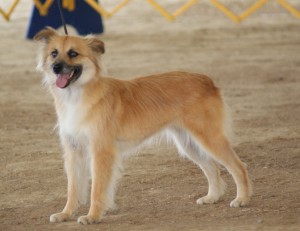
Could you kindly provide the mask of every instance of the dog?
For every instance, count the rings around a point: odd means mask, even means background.
[[[78,223],[85,224],[98,223],[106,210],[114,205],[114,194],[123,156],[139,147],[158,134],[164,134],[173,140],[181,155],[196,163],[203,171],[207,178],[209,186],[207,195],[198,199],[197,204],[208,204],[217,202],[225,191],[225,184],[220,175],[219,164],[223,165],[232,175],[237,187],[237,196],[229,205],[232,207],[248,206],[251,194],[251,186],[246,166],[238,157],[232,147],[229,140],[230,126],[230,117],[220,91],[209,77],[200,74],[184,72],[172,72],[142,77],[127,81],[104,77],[101,73],[101,56],[105,52],[104,43],[97,37],[90,35],[83,37],[78,36],[60,35],[54,29],[47,27],[41,31],[33,38],[41,43],[41,49],[37,69],[44,73],[44,81],[53,98],[58,119],[59,134],[64,153],[64,162],[68,183],[67,202],[62,212],[51,215],[50,222],[60,222],[69,220],[79,206],[86,203],[89,192],[89,183],[91,179],[90,200],[90,208],[88,214],[77,219]]]

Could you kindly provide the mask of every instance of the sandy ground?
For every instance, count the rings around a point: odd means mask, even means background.
[[[30,0],[23,0],[17,8],[9,24],[0,18],[0,211],[0,230],[220,230],[300,230],[300,53],[300,22],[281,8],[273,1],[240,25],[235,24],[205,1],[190,10],[173,23],[169,23],[155,11],[144,1],[133,1],[113,18],[105,22],[106,34],[102,37],[106,44],[105,60],[109,75],[125,78],[173,70],[184,70],[209,74],[222,90],[233,112],[235,137],[234,146],[241,159],[248,164],[250,175],[254,184],[254,195],[249,207],[234,209],[229,207],[230,200],[234,198],[235,190],[232,179],[226,171],[221,171],[228,185],[228,190],[222,201],[214,205],[197,206],[195,200],[207,192],[207,182],[200,169],[189,161],[179,158],[174,147],[163,145],[147,149],[126,161],[124,175],[120,183],[116,198],[118,209],[104,216],[103,220],[100,224],[84,227],[77,224],[75,216],[72,221],[60,224],[49,224],[49,215],[62,209],[66,200],[66,178],[64,173],[59,141],[53,128],[56,120],[51,98],[41,85],[41,75],[35,71],[36,44],[23,39],[31,7]],[[230,3],[236,12],[242,12],[247,5]],[[171,10],[179,6],[168,1],[163,4]],[[88,212],[88,205],[79,210],[77,216]],[[290,1],[300,8],[299,1]],[[105,4],[110,7],[116,1]]]

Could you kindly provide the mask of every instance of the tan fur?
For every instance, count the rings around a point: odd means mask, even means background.
[[[101,73],[100,56],[104,51],[104,45],[99,39],[92,37],[59,36],[54,30],[47,28],[39,33],[35,39],[43,42],[38,68],[45,73],[45,81],[54,99],[58,120],[60,136],[64,150],[65,167],[68,179],[68,198],[67,203],[63,211],[50,217],[50,222],[58,222],[68,220],[80,204],[86,201],[88,190],[88,181],[91,176],[91,203],[88,215],[77,218],[79,223],[86,224],[99,222],[104,211],[114,204],[113,199],[115,184],[118,174],[123,154],[127,151],[131,151],[158,133],[165,132],[175,143],[180,153],[193,161],[201,167],[208,179],[209,190],[207,195],[197,200],[197,204],[214,203],[224,194],[225,184],[220,175],[218,163],[223,164],[232,175],[237,186],[237,196],[231,203],[232,208],[247,205],[250,197],[251,189],[246,168],[232,149],[227,136],[228,129],[226,108],[219,90],[208,76],[184,72],[173,72],[149,76],[126,81],[103,77]],[[70,65],[83,65],[83,71],[78,80],[64,89],[60,89],[55,85],[56,77],[52,70],[53,63],[59,59]],[[74,58],[68,57],[67,53],[72,48],[80,54]],[[57,49],[60,54],[53,59],[50,54],[53,49]]]

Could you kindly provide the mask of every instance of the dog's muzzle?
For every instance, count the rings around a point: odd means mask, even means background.
[[[66,64],[67,63],[62,62],[58,62],[58,63],[53,64],[52,68],[54,73],[57,77],[56,82],[56,86],[60,88],[66,88],[71,83],[76,81],[80,76],[82,72],[82,65],[74,65],[74,66]]]

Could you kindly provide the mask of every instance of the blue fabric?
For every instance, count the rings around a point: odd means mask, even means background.
[[[69,11],[66,9],[62,8],[63,13],[66,24],[72,25],[77,31],[81,35],[94,34],[98,34],[103,33],[104,30],[101,15],[96,12],[92,7],[82,0],[75,0],[75,11]],[[26,38],[31,39],[41,30],[46,26],[50,26],[56,29],[62,26],[61,18],[58,6],[55,0],[48,10],[48,14],[45,16],[41,16],[37,8],[34,6],[31,16],[29,24],[26,35]],[[43,3],[47,0],[43,0],[41,2]]]

